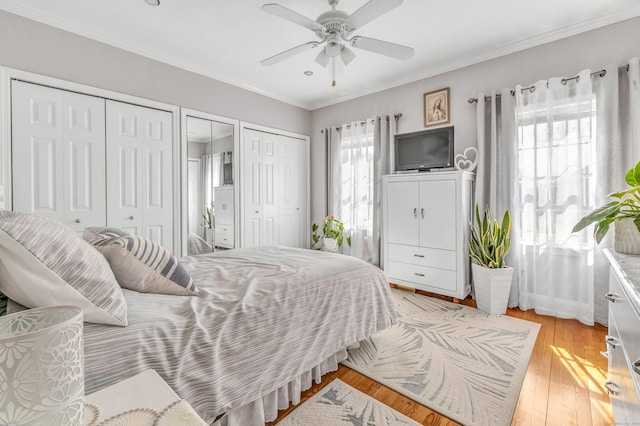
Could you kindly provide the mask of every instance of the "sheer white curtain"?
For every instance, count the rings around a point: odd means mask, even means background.
[[[594,324],[594,291],[595,277],[594,260],[596,245],[592,236],[587,232],[574,234],[570,231],[576,223],[593,208],[595,200],[595,185],[598,178],[596,142],[596,104],[589,70],[580,72],[577,79],[567,80],[556,78],[537,82],[531,89],[516,86],[516,123],[518,132],[516,164],[517,168],[516,183],[519,197],[513,211],[514,226],[519,230],[517,251],[513,254],[518,256],[519,306],[525,310],[533,308],[538,313],[567,318],[576,318],[586,324]]]
[[[329,137],[328,192],[328,213],[343,221],[351,239],[351,247],[343,243],[343,253],[357,257],[375,265],[380,265],[381,177],[389,172],[390,147],[395,125],[387,116],[343,125],[337,133],[333,134],[327,129]]]
[[[202,186],[203,202],[204,208],[214,208],[213,188],[220,186],[224,182],[223,173],[223,167],[224,153],[220,152],[217,152],[210,155],[204,155],[201,157],[202,171],[202,178],[203,182]]]
[[[508,90],[491,94],[490,101],[484,102],[484,94],[480,94],[477,113],[479,162],[476,184],[476,200],[481,205],[488,205],[498,217],[508,207],[512,213],[512,248],[506,262],[516,269],[509,304],[553,316],[576,318],[585,323],[607,323],[607,305],[603,296],[608,286],[608,266],[601,250],[608,245],[611,234],[598,247],[589,230],[572,235],[571,228],[583,215],[607,201],[607,194],[624,186],[624,171],[640,160],[640,69],[638,58],[632,58],[627,69],[618,70],[617,63],[605,67],[605,73],[592,76],[589,70],[582,71],[576,79],[552,79],[538,82],[530,89],[518,86],[514,92],[516,101]]]

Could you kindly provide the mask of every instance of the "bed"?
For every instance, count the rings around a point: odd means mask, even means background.
[[[123,289],[128,310],[128,327],[85,323],[85,384],[87,395],[150,368],[156,370],[181,398],[187,400],[201,417],[210,423],[225,414],[216,425],[258,425],[276,418],[278,410],[299,402],[300,392],[310,387],[312,380],[319,381],[322,374],[337,369],[337,364],[346,358],[346,348],[396,322],[395,308],[387,280],[379,269],[352,257],[316,251],[281,247],[239,249],[185,257],[179,260],[190,273],[200,290],[200,296],[178,296],[147,294]]]

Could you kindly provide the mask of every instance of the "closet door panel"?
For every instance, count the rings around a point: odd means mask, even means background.
[[[107,144],[106,148],[107,170],[107,226],[123,229],[133,234],[144,236],[141,228],[142,206],[142,196],[140,192],[142,188],[141,153],[141,144],[139,134],[140,120],[136,106],[108,100],[106,111],[106,130]]]
[[[262,229],[263,170],[262,155],[263,150],[262,139],[262,133],[251,129],[244,130],[241,176],[242,188],[241,192],[242,202],[241,238],[243,247],[247,247],[261,245],[262,241],[261,237]]]
[[[105,166],[104,103],[103,99],[23,82],[12,81],[12,134],[14,201],[14,210],[42,215],[62,222],[79,232],[88,226],[105,225]]]
[[[278,150],[279,146],[278,135],[263,133],[263,145],[262,166],[263,170],[262,181],[262,192],[263,196],[262,203],[262,230],[261,241],[263,245],[275,245],[279,244],[278,200],[276,194],[279,189],[278,168]]]
[[[106,222],[105,171],[105,148],[104,103],[103,99],[73,93],[63,92],[64,108],[63,114],[65,143],[64,148],[64,211],[65,223],[80,233],[85,227],[96,226],[104,226]]]
[[[280,171],[279,198],[279,205],[281,229],[280,235],[281,239],[280,244],[288,246],[301,248],[306,246],[306,172],[306,144],[304,140],[280,135],[279,167]]]

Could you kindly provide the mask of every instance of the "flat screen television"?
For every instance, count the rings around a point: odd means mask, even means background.
[[[394,139],[395,171],[427,171],[432,169],[445,168],[453,166],[454,156],[454,127],[450,126],[442,128],[432,129],[410,133],[396,135]]]

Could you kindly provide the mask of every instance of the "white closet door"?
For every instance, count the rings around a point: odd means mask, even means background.
[[[279,165],[280,185],[278,186],[279,194],[280,225],[280,239],[279,244],[287,246],[301,248],[307,246],[306,199],[307,180],[306,159],[306,141],[291,137],[280,136]]]
[[[109,100],[107,104],[107,171],[107,225],[120,228],[149,239],[173,251],[172,176],[172,131],[171,114],[167,112]]]
[[[263,198],[262,209],[262,230],[261,239],[262,245],[275,245],[279,244],[279,209],[277,193],[279,189],[278,164],[279,136],[268,133],[263,133],[262,143],[263,149],[262,164],[263,164],[262,187]]]
[[[42,215],[62,222],[79,232],[88,226],[105,226],[105,166],[104,99],[17,81],[12,81],[12,146],[14,210]]]
[[[262,245],[262,216],[263,184],[262,180],[263,170],[262,153],[263,149],[262,140],[263,133],[250,129],[244,129],[243,142],[241,176],[242,217],[241,222],[241,235],[242,247],[258,246]]]

